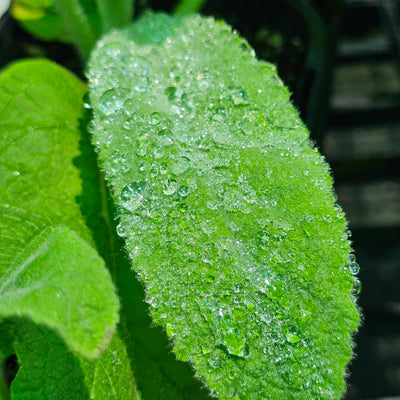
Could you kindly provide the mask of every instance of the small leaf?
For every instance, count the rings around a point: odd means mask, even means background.
[[[37,324],[44,324],[59,331],[71,348],[89,357],[99,356],[107,345],[113,333],[117,321],[118,305],[111,280],[104,266],[104,262],[90,246],[69,228],[60,227],[58,228],[47,228],[29,243],[9,268],[9,272],[0,277],[0,313],[3,317],[20,316],[28,317]]]
[[[177,358],[192,362],[197,373],[219,399],[331,399],[340,397],[344,389],[345,366],[351,357],[352,333],[358,326],[359,315],[352,292],[354,278],[349,269],[351,251],[344,214],[335,203],[329,169],[319,153],[310,144],[307,130],[290,102],[290,95],[278,77],[274,66],[257,59],[246,41],[232,33],[229,26],[210,18],[182,17],[148,14],[130,28],[106,36],[98,45],[92,56],[88,71],[94,115],[91,130],[120,215],[119,233],[125,240],[134,268],[145,284],[152,317],[171,336]]]

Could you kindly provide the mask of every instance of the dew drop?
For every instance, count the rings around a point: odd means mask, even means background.
[[[360,280],[356,278],[354,281],[352,291],[351,291],[353,295],[358,295],[360,294],[362,289],[362,285]]]
[[[125,62],[125,63],[133,74],[139,76],[146,76],[150,68],[150,65],[146,58],[137,55],[133,57],[129,57]]]
[[[241,336],[239,332],[233,325],[233,323],[229,315],[225,315],[225,311],[223,308],[219,308],[217,316],[218,324],[218,328],[217,335],[219,338],[221,345],[226,349],[228,353],[234,355],[238,357],[246,357],[249,355],[249,351],[247,342],[246,338]]]
[[[224,122],[222,121],[226,120],[226,110],[222,108],[218,108],[220,109],[216,109],[214,115],[213,113],[212,119],[215,121]]]
[[[246,357],[249,355],[247,343],[246,339],[239,335],[236,329],[228,328],[222,335],[222,344],[230,354],[240,357]]]
[[[140,162],[139,165],[139,172],[144,172],[146,169],[146,164],[144,162]]]
[[[301,339],[300,338],[297,333],[289,332],[286,336],[286,338],[289,343],[294,344],[300,342]]]
[[[138,92],[145,92],[147,89],[149,83],[147,77],[140,77],[134,81],[134,89]]]
[[[153,178],[157,177],[159,173],[159,169],[158,168],[154,166],[154,167],[151,168],[150,172],[150,176]]]
[[[147,154],[147,150],[146,146],[140,145],[136,150],[136,154],[140,156],[145,156]]]
[[[242,119],[238,124],[239,127],[245,135],[251,135],[255,133],[259,128],[266,125],[266,119],[265,114],[261,111],[257,109],[253,109],[246,112],[242,118]]]
[[[184,156],[182,156],[174,163],[171,169],[172,173],[176,175],[181,175],[187,171],[191,164],[191,163],[190,159]]]
[[[241,47],[242,50],[254,57],[255,57],[255,52],[254,50],[247,41],[243,39],[240,47]]]
[[[278,280],[276,280],[271,284],[267,284],[268,288],[267,292],[267,296],[271,299],[279,302],[284,296],[286,292],[284,283]]]
[[[175,180],[171,179],[168,179],[164,181],[163,192],[164,194],[169,196],[170,195],[174,194],[176,192],[178,188],[178,184]]]
[[[349,269],[352,275],[357,275],[359,272],[360,268],[358,264],[356,263],[352,263],[349,265]]]
[[[156,159],[159,159],[163,157],[164,155],[164,149],[160,146],[154,146],[153,150],[153,154]]]
[[[120,196],[121,206],[127,210],[132,212],[139,208],[142,203],[144,195],[143,196],[144,189],[143,185],[139,182],[135,182],[125,186],[121,191]]]
[[[129,98],[124,102],[123,107],[123,108],[128,115],[131,115],[137,112],[138,108],[137,102],[133,99],[131,98]]]
[[[164,120],[163,119],[162,124],[163,128],[166,129],[172,130],[174,126],[174,124],[172,120],[168,119]]]
[[[234,104],[237,105],[244,105],[249,104],[248,98],[246,93],[243,89],[239,88],[235,88],[231,93],[231,98]]]
[[[162,145],[169,146],[173,144],[174,142],[171,136],[172,136],[172,133],[170,129],[164,128],[158,132],[158,137],[157,135],[158,140]]]
[[[186,197],[189,193],[189,188],[185,185],[183,185],[179,187],[178,194],[181,197]]]
[[[103,46],[103,50],[106,55],[112,58],[117,61],[119,61],[128,54],[128,49],[124,46],[119,43],[111,42],[113,43],[108,43]]]
[[[168,172],[168,167],[165,163],[161,163],[163,164],[160,164],[159,169],[160,173],[164,175]]]
[[[161,120],[161,116],[160,113],[156,112],[153,112],[150,116],[150,121],[149,121],[151,125],[157,125],[159,124]]]
[[[356,258],[354,254],[350,254],[348,258],[349,264],[349,270],[352,275],[357,275],[359,272],[360,268],[357,262],[356,263]]]
[[[110,115],[118,111],[123,108],[124,102],[122,98],[122,92],[116,89],[111,89],[104,92],[100,97],[98,107],[101,112],[105,115]]]
[[[236,293],[240,293],[242,289],[242,284],[240,283],[238,283],[234,285],[233,290]]]
[[[124,228],[121,223],[119,223],[116,228],[116,231],[119,237],[126,237],[126,233]]]
[[[147,152],[149,145],[149,139],[147,134],[143,134],[139,136],[137,141],[138,143],[136,149],[136,154],[140,156],[144,156],[148,153]]]

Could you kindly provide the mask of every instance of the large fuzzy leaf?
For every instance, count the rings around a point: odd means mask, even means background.
[[[197,373],[220,399],[330,399],[340,397],[344,387],[345,366],[352,355],[351,332],[357,328],[359,316],[352,293],[354,264],[343,213],[335,201],[328,167],[319,153],[310,144],[307,130],[290,102],[290,95],[278,77],[274,66],[256,59],[253,50],[223,22],[201,17],[172,17],[148,14],[129,29],[108,35],[98,45],[92,56],[88,71],[94,115],[91,130],[120,215],[119,234],[124,237],[135,269],[145,284],[152,317],[171,337],[177,358],[193,363]]]

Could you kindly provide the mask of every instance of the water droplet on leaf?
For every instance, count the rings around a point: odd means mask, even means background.
[[[237,105],[244,105],[249,104],[248,98],[246,93],[243,89],[239,88],[235,88],[237,89],[233,89],[231,93],[231,98],[234,104]]]
[[[120,196],[121,206],[125,209],[132,212],[136,210],[142,203],[144,195],[144,188],[142,183],[135,182],[127,185],[121,190]]]
[[[294,344],[300,342],[301,339],[300,338],[296,333],[289,332],[286,336],[287,341],[292,344]]]
[[[187,171],[191,164],[191,163],[190,159],[184,156],[180,157],[179,157],[173,165],[171,170],[173,174],[177,175],[181,175]]]
[[[122,224],[120,223],[119,223],[116,228],[116,233],[117,231],[118,236],[122,237],[126,237],[126,232]]]
[[[178,187],[178,183],[175,180],[171,179],[169,179],[165,181],[164,180],[163,193],[168,196],[173,194],[177,191]]]
[[[186,197],[189,193],[189,188],[185,185],[183,185],[179,187],[178,194],[181,197]]]
[[[122,91],[115,89],[106,90],[102,95],[99,100],[98,109],[105,115],[110,115],[114,113],[123,108],[124,100],[122,96],[123,95]]]
[[[156,112],[153,112],[150,116],[150,124],[153,125],[157,125],[159,124],[161,120],[161,116],[160,113]]]

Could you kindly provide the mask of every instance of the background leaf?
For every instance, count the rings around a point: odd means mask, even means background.
[[[70,351],[63,340],[53,331],[42,325],[35,325],[29,319],[22,318],[14,321],[15,331],[14,346],[19,362],[21,366],[18,373],[18,378],[13,381],[12,388],[12,399],[47,400],[65,397],[68,393],[68,398],[75,399],[88,399],[89,397],[87,389],[84,383],[84,376],[77,357]]]
[[[125,342],[121,339],[119,331],[113,337],[110,344],[98,360],[89,360],[81,358],[81,367],[84,372],[84,378],[89,394],[89,399],[126,400],[141,400],[142,398],[136,385],[129,360],[129,356]]]
[[[49,41],[58,41],[66,43],[70,43],[71,39],[70,35],[54,3],[54,0],[13,0],[11,8],[11,14],[20,24],[24,29],[39,39]],[[88,17],[91,26],[99,37],[101,30],[100,17],[95,5],[97,3],[93,0],[83,0],[81,3]]]
[[[354,264],[343,213],[336,203],[328,168],[321,156],[309,143],[307,131],[290,102],[290,96],[271,65],[257,60],[252,49],[224,23],[199,17],[168,17],[164,15],[147,15],[130,29],[109,35],[100,42],[92,57],[88,73],[94,117],[91,129],[120,214],[119,234],[125,238],[133,265],[145,284],[152,315],[172,339],[177,358],[194,363],[197,372],[220,399],[338,398],[343,393],[345,366],[351,357],[351,332],[357,328],[359,316],[352,293]]]
[[[84,399],[90,397],[104,399],[127,399],[138,398],[128,356],[118,332],[105,351],[118,320],[118,302],[109,273],[95,250],[96,235],[92,235],[91,229],[97,229],[106,244],[110,241],[97,213],[100,201],[97,168],[92,164],[82,127],[85,121],[82,97],[87,89],[75,76],[49,61],[36,60],[16,63],[0,74],[0,129],[2,140],[0,144],[0,174],[3,186],[0,196],[1,222],[0,259],[1,313],[11,318],[0,320],[0,359],[16,352],[21,366],[12,388],[14,398],[55,398]],[[87,361],[70,350],[72,349],[91,357],[104,353],[98,360]],[[91,223],[86,226],[86,219],[91,219]],[[82,207],[88,208],[82,215]]]

